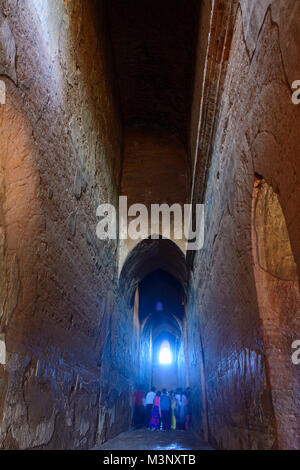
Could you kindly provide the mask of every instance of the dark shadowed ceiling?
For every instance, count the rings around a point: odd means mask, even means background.
[[[190,118],[190,112],[192,96],[199,6],[201,0],[107,0],[107,6],[114,57],[120,92],[121,108],[124,124],[128,126],[140,126],[154,128],[159,127],[176,134],[180,138],[186,141]]]
[[[152,316],[152,321],[160,324],[165,321],[167,324],[173,316],[177,318],[181,322],[184,316],[184,309],[183,302],[184,294],[182,286],[177,279],[165,271],[160,269],[150,273],[143,279],[139,285],[139,312],[140,322],[142,323],[147,317]]]

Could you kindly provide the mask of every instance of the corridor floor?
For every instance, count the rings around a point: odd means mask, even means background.
[[[194,433],[190,431],[171,431],[167,432],[157,431],[148,431],[143,429],[141,430],[134,430],[123,433],[102,445],[95,448],[94,450],[213,450],[208,443],[200,441]]]

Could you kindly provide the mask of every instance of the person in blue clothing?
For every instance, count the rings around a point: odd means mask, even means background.
[[[162,424],[162,429],[166,431],[166,430],[170,430],[170,417],[171,401],[166,389],[163,389],[161,398],[160,399],[161,416]]]

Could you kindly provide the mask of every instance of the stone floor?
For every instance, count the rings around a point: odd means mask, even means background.
[[[165,432],[161,431],[148,431],[145,429],[140,430],[133,430],[121,434],[115,438],[96,448],[93,450],[213,450],[207,443],[200,441],[194,433],[190,431],[169,431]]]

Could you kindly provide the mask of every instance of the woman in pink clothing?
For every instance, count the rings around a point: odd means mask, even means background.
[[[151,430],[155,430],[160,429],[161,414],[160,403],[160,399],[161,393],[159,390],[156,395],[153,406],[151,418],[149,424],[149,426]]]

